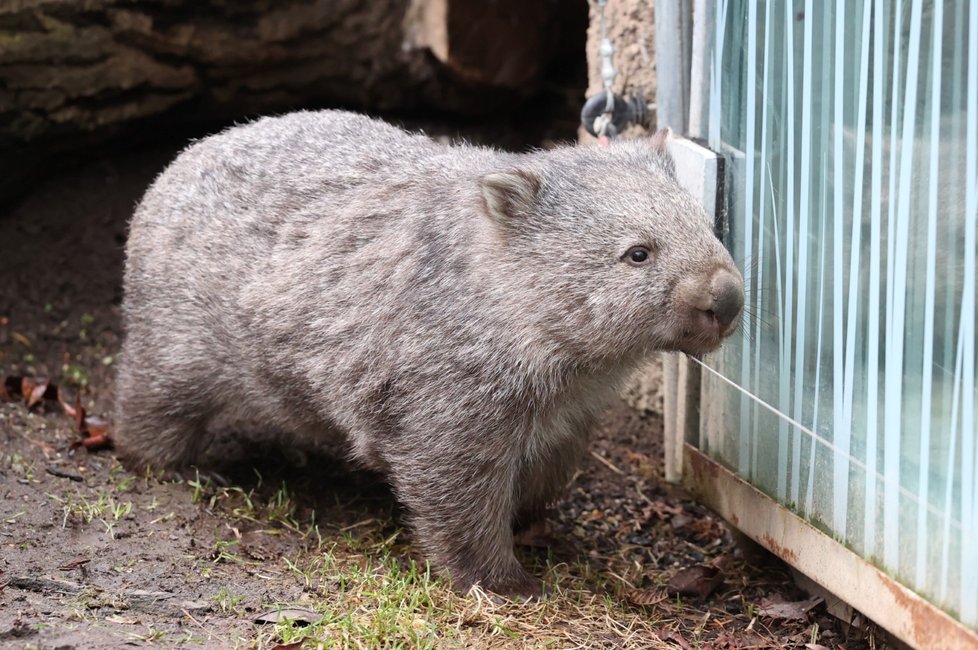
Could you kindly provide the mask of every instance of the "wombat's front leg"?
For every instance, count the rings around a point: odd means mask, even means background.
[[[437,567],[447,570],[455,590],[465,593],[475,583],[492,592],[509,597],[538,597],[542,595],[542,582],[528,574],[515,557],[513,547],[514,488],[519,468],[518,459],[507,456],[489,457],[458,454],[452,457],[412,458],[391,464],[397,494],[410,511],[414,530],[420,544]]]
[[[588,439],[590,420],[577,426],[570,432],[561,432],[561,439],[553,444],[542,449],[530,458],[522,461],[517,489],[515,526],[517,530],[524,530],[543,522],[556,501],[565,493],[570,480],[584,455]]]

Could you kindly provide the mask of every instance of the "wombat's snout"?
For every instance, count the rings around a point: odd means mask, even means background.
[[[676,348],[692,354],[701,354],[712,350],[719,346],[722,339],[732,333],[737,327],[744,303],[743,283],[739,273],[726,267],[719,267],[711,272],[697,277],[691,277],[680,283],[676,297],[681,305],[685,305],[686,321]]]
[[[720,268],[713,275],[710,281],[710,285],[708,306],[702,310],[708,318],[715,319],[719,326],[720,333],[725,336],[735,329],[744,304],[744,295],[742,279],[725,268]]]

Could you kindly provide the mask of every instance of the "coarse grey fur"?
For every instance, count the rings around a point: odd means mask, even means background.
[[[447,146],[363,116],[324,110],[267,118],[204,139],[185,150],[148,190],[132,220],[127,252],[124,311],[127,334],[119,366],[116,423],[120,445],[131,458],[159,467],[178,467],[196,461],[214,423],[281,430],[314,440],[339,431],[356,461],[384,473],[407,510],[417,539],[429,557],[463,591],[476,582],[503,595],[539,593],[539,586],[513,556],[513,526],[533,522],[562,491],[582,454],[593,419],[632,368],[656,349],[705,353],[736,327],[744,294],[739,274],[697,202],[679,188],[659,142],[615,142],[609,149],[569,147],[518,155],[467,145]],[[646,262],[633,264],[625,253],[638,244],[650,251]]]

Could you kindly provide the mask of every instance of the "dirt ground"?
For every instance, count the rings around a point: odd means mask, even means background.
[[[661,416],[617,406],[604,417],[580,472],[552,519],[552,530],[521,550],[524,560],[555,589],[545,604],[501,604],[476,594],[461,598],[424,572],[389,491],[378,478],[301,450],[255,443],[246,456],[223,465],[233,487],[217,487],[190,475],[171,481],[127,472],[109,451],[71,450],[78,437],[74,422],[50,402],[29,408],[17,400],[0,403],[0,646],[13,648],[220,647],[425,647],[844,648],[848,650],[885,647],[884,637],[871,627],[862,629],[841,624],[794,587],[784,566],[764,555],[742,554],[719,519],[662,482]],[[111,413],[113,372],[120,339],[120,283],[127,218],[144,188],[179,149],[174,145],[90,158],[82,169],[63,173],[40,186],[0,218],[0,375],[47,377],[80,398],[90,413]]]

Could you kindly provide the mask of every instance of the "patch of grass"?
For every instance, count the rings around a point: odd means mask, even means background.
[[[562,648],[567,647],[672,648],[658,638],[654,629],[663,623],[655,608],[636,608],[618,598],[622,580],[584,560],[570,564],[557,562],[551,555],[529,557],[529,570],[543,575],[552,595],[542,602],[509,602],[476,588],[466,596],[454,593],[446,581],[433,574],[426,563],[416,560],[388,513],[369,513],[351,521],[349,509],[339,522],[330,513],[318,523],[315,513],[298,506],[291,490],[284,484],[274,491],[216,487],[199,478],[187,482],[192,489],[191,498],[235,526],[247,520],[263,531],[303,540],[286,555],[260,563],[238,555],[238,540],[216,541],[212,560],[240,566],[293,580],[302,593],[299,600],[269,600],[258,605],[261,612],[300,608],[312,613],[300,621],[285,620],[256,627],[251,647],[268,648],[305,639],[304,648]],[[222,589],[214,598],[218,608],[230,614],[241,605],[232,591]]]
[[[213,598],[221,612],[225,614],[241,615],[241,611],[240,606],[244,598],[243,595],[235,593],[228,586],[223,586]]]
[[[303,627],[286,620],[262,630],[255,642],[258,649],[308,638],[312,648],[319,642],[328,647],[373,648],[428,648],[447,644],[455,646],[461,639],[457,624],[457,612],[454,606],[459,600],[442,581],[432,576],[427,568],[412,560],[404,561],[388,553],[379,557],[355,556],[351,546],[337,543],[328,552],[301,559],[285,559],[287,567],[307,588],[314,588],[321,597],[314,603],[269,603],[263,608],[310,607],[322,617]]]
[[[286,484],[283,482],[269,500],[266,506],[264,516],[270,522],[279,523],[289,529],[297,532],[301,532],[301,527],[297,518],[297,506],[290,493]]]
[[[168,635],[164,630],[156,629],[152,627],[148,627],[145,633],[135,633],[129,632],[125,635],[132,640],[150,644],[155,644],[167,639]]]
[[[117,522],[130,515],[134,509],[131,501],[117,501],[113,496],[102,494],[95,500],[91,500],[87,496],[72,491],[67,493],[63,497],[48,493],[45,495],[61,505],[63,514],[62,528],[67,528],[69,521],[85,524],[89,524],[97,520],[105,526],[110,538],[114,538],[114,529]]]
[[[553,595],[541,602],[509,602],[475,588],[466,597],[453,592],[446,581],[432,574],[427,564],[415,561],[397,541],[398,534],[383,536],[380,524],[368,531],[358,528],[362,535],[337,535],[318,551],[281,559],[290,574],[302,585],[309,601],[263,603],[263,611],[297,607],[313,610],[320,617],[305,625],[286,620],[260,629],[254,648],[266,648],[307,638],[303,647],[384,648],[553,648],[574,647],[669,648],[653,632],[657,618],[621,603],[609,594],[597,594],[577,570],[587,564],[573,567],[544,560],[545,573]]]
[[[25,458],[19,454],[13,454],[4,456],[4,460],[3,465],[9,468],[14,475],[26,481],[32,481],[36,472],[36,462]]]
[[[136,477],[127,471],[120,462],[115,462],[110,469],[109,476],[114,492],[119,493],[127,493],[132,491]]]
[[[229,550],[238,546],[238,540],[223,540],[219,539],[215,541],[215,550],[213,556],[213,563],[228,562],[243,564],[247,562],[245,559],[235,554]]]
[[[194,480],[186,480],[187,485],[193,489],[191,496],[192,503],[199,504],[203,499],[205,492],[210,485],[210,482],[202,478],[199,472],[196,472]],[[213,508],[213,501],[211,505]]]

